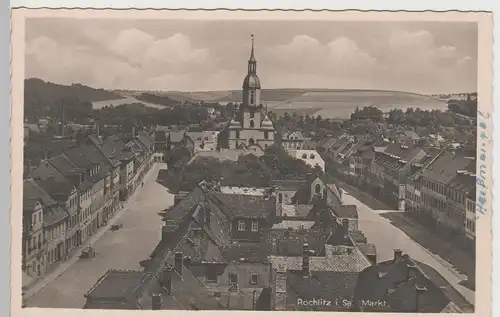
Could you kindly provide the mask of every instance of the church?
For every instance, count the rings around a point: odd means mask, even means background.
[[[254,53],[254,40],[252,34],[252,44],[250,58],[248,62],[248,71],[243,83],[243,99],[241,104],[234,112],[232,119],[227,125],[224,130],[219,136],[221,142],[220,146],[224,148],[235,149],[245,149],[257,146],[264,149],[274,144],[275,140],[275,130],[273,124],[267,115],[267,111],[262,104],[260,99],[261,89],[260,79],[257,75],[257,62]]]

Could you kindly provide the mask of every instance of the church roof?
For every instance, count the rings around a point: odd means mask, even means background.
[[[264,119],[261,123],[261,128],[268,129],[274,129],[273,123],[271,121],[268,117],[267,114]]]
[[[261,87],[260,81],[259,77],[255,74],[254,73],[250,73],[246,75],[246,76],[243,83],[243,88],[251,88],[260,89]]]

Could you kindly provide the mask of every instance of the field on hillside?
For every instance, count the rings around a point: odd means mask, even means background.
[[[291,113],[295,112],[300,115],[319,115],[330,118],[349,118],[356,107],[360,108],[371,105],[375,106],[385,112],[395,108],[405,109],[412,108],[419,108],[425,110],[447,110],[446,100],[441,100],[433,97],[404,92],[371,90],[342,90],[308,89],[262,89],[261,94],[261,100],[271,110],[281,116],[286,112]],[[174,100],[181,101],[195,102],[199,101],[227,103],[232,102],[242,102],[242,90],[232,91],[192,92],[156,92],[160,96],[166,96]],[[94,103],[94,108],[103,106],[110,101]],[[115,105],[124,101],[111,101]],[[127,98],[126,103],[133,101]],[[153,104],[147,106],[159,106]]]
[[[122,105],[126,105],[130,104],[139,103],[143,104],[146,106],[158,109],[162,109],[167,107],[166,106],[152,103],[145,102],[132,97],[128,97],[128,98],[109,100],[94,102],[92,104],[93,109],[100,109],[106,106],[112,107],[116,107]]]
[[[307,113],[331,118],[348,118],[355,108],[373,105],[385,112],[395,108],[405,109],[412,108],[419,108],[425,110],[439,109],[440,110],[446,110],[448,105],[444,102],[430,97],[414,94],[401,92],[379,91],[363,91],[336,91],[308,92],[290,100],[283,102],[272,109],[276,112],[291,112],[303,113],[307,108]]]

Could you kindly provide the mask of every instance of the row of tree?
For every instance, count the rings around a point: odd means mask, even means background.
[[[221,161],[213,157],[199,157],[189,164],[185,162],[190,159],[184,155],[172,155],[168,166],[172,166],[168,173],[164,175],[164,179],[158,180],[174,191],[190,191],[195,187],[203,180],[219,180],[223,186],[270,187],[273,180],[280,179],[286,179],[290,180],[299,179],[304,179],[310,173],[320,173],[320,169],[311,167],[300,160],[292,157],[279,148],[273,146],[266,149],[263,156],[257,158],[254,154],[243,155],[236,161]]]

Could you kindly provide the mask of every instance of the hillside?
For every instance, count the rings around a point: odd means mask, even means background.
[[[61,106],[64,102],[65,108],[65,115],[70,118],[83,114],[92,110],[92,102],[99,101],[117,99],[121,98],[120,96],[103,89],[97,89],[78,84],[73,84],[70,86],[61,85],[48,82],[35,78],[25,79],[24,96],[24,102],[25,116],[30,118],[47,115],[53,116],[60,113]]]

